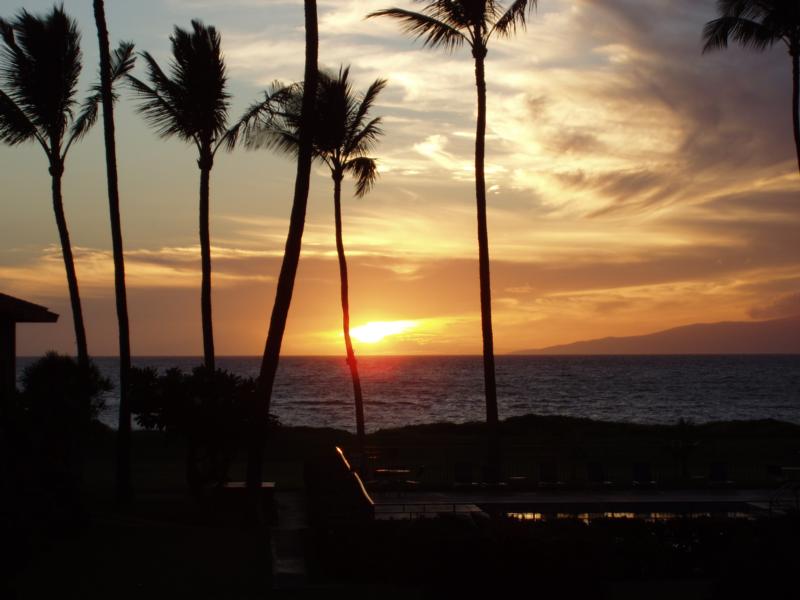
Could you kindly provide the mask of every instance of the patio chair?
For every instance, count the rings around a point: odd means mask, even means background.
[[[557,463],[554,461],[545,461],[540,464],[538,485],[540,488],[551,489],[561,487],[565,484],[563,481],[559,480]]]
[[[651,488],[656,486],[657,482],[652,473],[652,469],[649,462],[638,462],[633,464],[633,478],[632,483],[635,488]]]
[[[614,486],[614,482],[609,479],[604,466],[603,463],[594,461],[587,464],[587,474],[589,485],[593,487],[602,487],[606,488]]]

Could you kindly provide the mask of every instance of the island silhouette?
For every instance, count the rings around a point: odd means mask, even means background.
[[[800,314],[790,317],[760,321],[744,322],[725,322],[694,324],[678,327],[640,336],[608,337],[540,348],[515,351],[516,355],[556,355],[687,354],[800,354]]]

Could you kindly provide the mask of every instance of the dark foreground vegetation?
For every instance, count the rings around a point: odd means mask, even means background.
[[[151,428],[132,433],[134,500],[120,505],[114,501],[115,433],[95,421],[105,383],[95,370],[83,371],[73,360],[51,354],[25,372],[22,391],[3,409],[0,514],[1,596],[5,598],[82,597],[153,597],[244,598],[266,596],[273,582],[269,526],[248,523],[243,500],[219,495],[220,483],[245,479],[245,411],[253,382],[217,372],[211,385],[203,368],[190,373],[135,372],[131,398],[138,425]],[[547,596],[618,597],[764,597],[788,583],[800,556],[798,518],[792,514],[754,519],[695,518],[656,522],[617,520],[518,522],[499,514],[457,515],[411,521],[357,521],[311,528],[306,540],[310,582],[370,597],[378,588],[390,597],[424,597],[429,594],[534,588]],[[632,490],[638,469],[648,466],[648,485],[657,490],[669,488],[766,487],[777,489],[800,462],[800,425],[769,421],[651,426],[532,415],[503,421],[503,475],[508,489],[612,487]],[[482,491],[485,423],[447,424],[442,423],[370,433],[363,475],[369,486],[377,467],[405,468],[418,479],[417,490],[449,490],[466,484]],[[283,427],[274,422],[265,454],[265,477],[276,482],[278,491],[304,496],[304,466],[339,444],[352,458],[358,446],[355,436],[342,430]]]

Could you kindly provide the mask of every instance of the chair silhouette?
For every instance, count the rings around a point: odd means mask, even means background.
[[[657,483],[653,476],[650,463],[646,462],[638,462],[633,464],[633,486],[641,488],[646,487],[654,487]]]
[[[714,462],[710,464],[709,473],[709,485],[717,487],[722,487],[732,485],[734,482],[730,480],[728,472],[728,465],[724,462]]]
[[[589,484],[593,486],[598,486],[608,487],[613,485],[612,481],[608,479],[604,466],[601,462],[594,461],[587,464],[587,475]]]
[[[456,462],[454,465],[454,485],[457,487],[469,487],[477,485],[473,478],[474,472],[474,465],[469,462]]]
[[[546,461],[540,464],[538,486],[545,488],[552,488],[562,486],[563,482],[558,479],[558,469],[555,461]]]

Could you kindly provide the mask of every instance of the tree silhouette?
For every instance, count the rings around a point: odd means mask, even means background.
[[[792,112],[793,116],[793,129],[799,172],[800,170],[800,2],[796,0],[717,0],[717,9],[720,16],[706,24],[703,33],[705,43],[703,53],[727,48],[730,40],[737,42],[743,47],[763,51],[782,41],[786,46],[792,62],[793,82]]]
[[[226,91],[227,77],[221,50],[221,36],[213,26],[205,26],[200,20],[193,20],[191,32],[175,27],[171,40],[173,57],[168,76],[147,51],[141,54],[146,63],[150,85],[131,75],[127,78],[140,99],[139,111],[162,138],[175,137],[197,146],[200,175],[199,231],[202,269],[201,302],[204,360],[208,373],[212,374],[216,371],[213,335],[211,295],[211,256],[209,215],[210,193],[210,175],[217,151],[222,147],[232,150],[242,130],[264,110],[268,110],[270,99],[256,104],[232,127],[228,128],[229,95]]]
[[[484,169],[485,153],[486,103],[485,61],[491,37],[511,37],[518,29],[526,27],[526,18],[536,5],[536,0],[515,0],[506,7],[504,2],[489,0],[415,0],[424,5],[419,13],[396,7],[369,13],[368,18],[385,16],[400,21],[404,32],[423,42],[423,46],[451,51],[466,45],[470,47],[474,59],[478,106],[475,148],[475,174],[478,234],[480,294],[487,424],[489,436],[488,473],[489,480],[497,480],[500,475],[500,442],[494,359],[491,302],[491,293],[486,210],[486,190]]]
[[[318,73],[317,61],[319,43],[316,0],[304,0],[305,26],[305,58],[304,79],[305,85],[302,100],[296,176],[293,201],[288,234],[261,364],[252,419],[253,431],[250,442],[247,470],[247,484],[251,498],[256,499],[262,476],[263,451],[271,404],[271,397],[279,361],[280,350],[292,297],[301,249],[309,190],[312,158],[313,120]]]
[[[112,84],[112,60],[103,0],[93,0],[93,6],[98,38],[100,61],[100,88],[103,111],[104,136],[109,207],[114,265],[116,309],[118,324],[119,362],[119,416],[117,436],[116,477],[116,492],[118,500],[125,500],[131,496],[130,455],[131,415],[129,400],[129,385],[131,362],[130,342],[122,233],[120,211],[116,151],[114,115],[113,111],[114,95]]]
[[[80,36],[75,21],[58,6],[49,13],[38,17],[22,9],[12,22],[0,19],[0,32],[3,44],[0,56],[0,141],[12,146],[31,141],[38,142],[47,156],[51,178],[52,199],[66,272],[74,325],[79,365],[88,368],[89,360],[85,329],[74,259],[63,205],[62,182],[66,157],[73,144],[83,138],[96,121],[101,95],[99,86],[94,87],[91,95],[84,100],[75,116],[77,86],[82,66]],[[110,78],[112,82],[125,75],[132,65],[132,44],[121,44],[110,63]]]
[[[369,156],[382,132],[380,126],[381,118],[369,118],[369,111],[386,82],[382,79],[375,80],[363,95],[358,96],[352,91],[348,67],[339,69],[338,75],[319,72],[314,118],[313,156],[329,168],[334,184],[335,236],[339,267],[343,326],[346,354],[354,391],[357,438],[362,461],[365,454],[365,426],[362,390],[357,362],[350,335],[349,292],[347,263],[343,244],[341,202],[341,187],[344,176],[349,173],[356,181],[355,195],[362,198],[370,191],[378,176],[376,160]],[[298,153],[303,88],[302,84],[287,87],[277,102],[276,116],[252,131],[246,142],[249,146],[274,148],[293,155]]]

